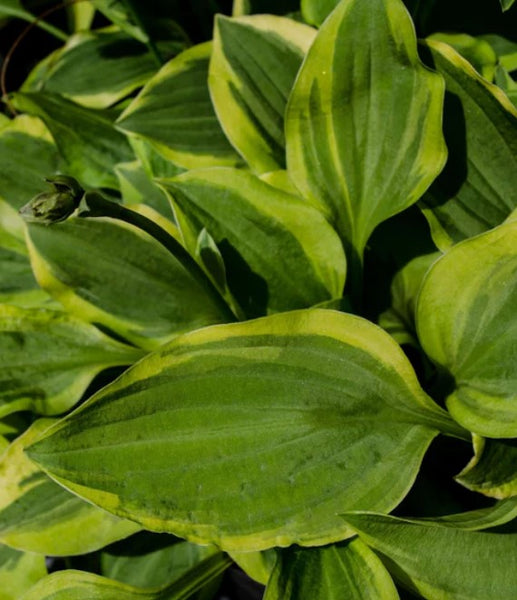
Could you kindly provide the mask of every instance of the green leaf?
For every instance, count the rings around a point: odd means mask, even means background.
[[[303,195],[326,212],[350,250],[349,262],[360,261],[367,240],[377,225],[417,201],[440,171],[446,159],[446,149],[441,131],[444,85],[441,77],[425,68],[418,57],[413,24],[401,0],[351,0],[340,4],[321,28],[298,75],[287,109],[286,119],[287,159],[290,176]]]
[[[495,34],[487,34],[477,38],[488,42],[494,50],[498,59],[499,65],[510,72],[517,69],[517,43]]]
[[[80,2],[82,3],[74,3],[68,6],[67,7],[69,26],[73,32],[84,31],[89,30],[92,26],[96,10],[94,6],[90,3]]]
[[[219,124],[210,99],[208,87],[208,68],[212,45],[208,42],[188,49],[169,62],[153,77],[149,81],[140,93],[118,119],[117,124],[120,129],[129,134],[144,138],[158,148],[163,154],[182,167],[192,168],[216,165],[237,165],[239,159],[226,138]]]
[[[113,170],[117,163],[127,161],[133,157],[128,143],[124,136],[114,128],[110,116],[104,112],[80,106],[55,94],[45,93],[25,93],[17,92],[12,95],[12,103],[17,109],[40,117],[51,131],[61,154],[65,159],[69,173],[81,181],[85,186],[117,188],[117,180]]]
[[[91,0],[96,9],[103,13],[107,18],[122,29],[126,33],[143,43],[147,43],[149,40],[148,32],[143,28],[141,22],[136,21],[130,9],[134,6],[134,2],[123,0]]]
[[[141,529],[137,524],[119,518],[82,500],[57,484],[41,471],[24,453],[25,447],[29,445],[47,428],[55,421],[44,419],[35,422],[26,432],[15,440],[0,458],[0,542],[21,550],[56,556],[67,556],[92,552],[114,541],[125,537]]]
[[[500,534],[462,530],[421,521],[396,518],[384,515],[347,513],[344,518],[357,532],[361,539],[384,557],[392,575],[406,587],[429,600],[479,600],[511,598],[517,588],[517,555],[516,550],[517,534]]]
[[[132,225],[105,218],[72,218],[66,221],[48,226],[33,224],[28,225],[29,248],[35,275],[42,288],[64,305],[68,311],[87,321],[101,323],[134,343],[146,348],[154,348],[179,333],[226,320],[219,305],[205,290],[196,277],[155,239]]]
[[[416,323],[419,339],[425,352],[434,362],[447,370],[454,379],[453,389],[445,402],[453,417],[466,428],[480,435],[490,437],[517,437],[517,372],[515,358],[517,339],[517,321],[515,313],[517,302],[517,221],[513,221],[455,246],[432,266],[425,279],[418,299]]]
[[[311,306],[328,299],[341,296],[345,279],[346,261],[339,238],[320,213],[300,199],[270,186],[251,174],[241,170],[220,168],[192,171],[181,175],[172,180],[161,180],[162,185],[172,194],[176,215],[188,249],[195,253],[199,232],[205,227],[217,245],[224,260],[230,290],[246,314],[252,317],[269,313]]]
[[[513,521],[517,518],[517,497],[502,500],[489,508],[480,509],[452,515],[447,515],[439,517],[434,517],[428,520],[432,523],[444,524],[456,528],[475,531],[497,527]]]
[[[44,578],[37,584],[24,596],[22,600],[91,600],[95,599],[110,600],[186,600],[218,576],[229,566],[230,560],[221,553],[208,558],[189,571],[182,577],[167,587],[150,590],[129,586],[88,572],[69,570],[56,572]]]
[[[502,499],[517,496],[517,439],[501,439],[497,440],[485,439],[474,435],[474,456],[464,470],[455,477],[457,481],[469,489],[491,497]]]
[[[37,306],[45,306],[49,307],[50,302],[50,298],[47,293],[40,289],[34,277],[29,260],[27,255],[1,247],[2,237],[2,233],[0,233],[0,304],[9,304],[22,307]]]
[[[33,70],[21,89],[25,92],[47,92],[59,94],[84,106],[95,108],[105,108],[117,102],[144,84],[160,68],[146,46],[113,27],[93,32],[84,32],[71,36],[64,47],[52,53]],[[178,53],[183,49],[185,43],[173,40],[165,44],[160,44],[165,54],[172,55]]]
[[[350,541],[321,548],[302,549],[298,548],[290,548],[279,552],[279,557],[266,590],[264,600],[344,600],[365,600],[398,600],[399,597],[392,579],[380,560],[363,542],[356,538]]]
[[[453,244],[466,238],[474,236],[500,224],[516,206],[514,191],[517,185],[517,111],[499,88],[483,79],[467,61],[448,45],[435,41],[429,41],[428,46],[432,56],[429,60],[446,81],[446,99],[444,111],[444,130],[449,152],[448,164],[420,203],[430,224],[434,241],[440,249],[445,250]]]
[[[112,340],[95,328],[61,312],[34,308],[27,309],[6,305],[0,305],[0,362],[3,366],[0,393],[0,416],[21,410],[31,410],[44,415],[58,414],[72,407],[80,398],[94,377],[106,367],[131,364],[143,355],[141,351]]]
[[[505,93],[508,97],[512,104],[517,107],[517,83],[503,67],[498,66],[496,70],[495,77],[495,82]]]
[[[136,203],[143,203],[155,209],[162,215],[171,220],[174,219],[170,204],[166,195],[151,179],[139,160],[116,164],[115,171],[118,178],[121,193],[125,204],[132,205]]]
[[[304,20],[308,23],[318,26],[320,26],[323,22],[339,3],[339,0],[301,0],[301,9]]]
[[[503,11],[505,11],[509,10],[512,6],[514,4],[515,0],[500,0]]]
[[[253,14],[257,13],[262,14],[286,14],[295,11],[299,9],[299,0],[233,0],[232,9],[232,16],[241,16],[247,14]]]
[[[254,171],[261,173],[285,168],[285,150],[284,117],[288,97],[303,59],[315,37],[316,32],[310,27],[286,18],[264,15],[236,18],[228,18],[220,15],[216,20],[213,49],[209,72],[209,84],[211,95],[218,118],[229,140]]]
[[[397,344],[381,329],[359,317],[327,310],[303,310],[236,324],[208,328],[182,336],[138,364],[71,415],[45,432],[45,436],[27,451],[53,477],[83,497],[120,516],[128,516],[150,530],[167,531],[199,543],[214,543],[223,549],[249,551],[297,543],[308,545],[327,543],[345,538],[350,533],[336,512],[360,507],[388,511],[398,504],[414,482],[423,454],[439,430],[464,436],[421,389],[412,368]]]
[[[482,77],[489,81],[493,81],[493,79],[498,58],[493,48],[488,41],[465,34],[436,33],[428,37],[427,40],[441,42],[445,43],[452,47],[474,67]]]
[[[273,548],[264,551],[248,552],[231,552],[230,556],[245,573],[250,577],[261,584],[266,585],[276,562],[277,556],[277,550]]]
[[[177,540],[171,536],[159,536],[155,534],[146,542],[146,537],[141,542],[138,536],[131,539],[131,555],[127,554],[127,546],[120,546],[120,554],[117,554],[117,548],[103,552],[101,556],[102,574],[107,577],[132,586],[143,588],[160,587],[171,583],[179,578],[200,562],[218,553],[217,547],[209,546],[201,546]],[[169,538],[169,542],[165,544],[166,540],[156,540],[160,537]],[[149,541],[154,541],[156,545],[150,545]],[[158,546],[155,541],[161,541]]]
[[[0,17],[9,17],[18,18],[34,24],[50,33],[60,40],[66,41],[67,36],[64,32],[43,20],[41,19],[37,19],[33,14],[26,10],[24,8],[19,0],[0,0]]]
[[[400,344],[410,344],[418,347],[415,328],[415,319],[416,303],[423,279],[432,264],[440,257],[440,253],[433,253],[417,257],[404,266],[394,277],[391,286],[391,306],[379,316],[379,325],[386,331]]]
[[[1,600],[20,600],[23,594],[47,574],[44,556],[30,553],[24,553],[0,544],[0,596]]]
[[[0,180],[0,201],[5,202],[17,210],[43,189],[44,178],[55,173],[60,169],[61,165],[57,149],[46,127],[40,119],[26,115],[19,115],[0,130],[0,160],[2,167],[2,176]],[[13,218],[17,219],[16,214]]]

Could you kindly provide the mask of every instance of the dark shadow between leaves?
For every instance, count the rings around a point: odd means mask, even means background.
[[[468,171],[467,160],[466,127],[464,109],[458,96],[447,91],[446,90],[444,104],[443,130],[448,152],[448,158],[444,169],[430,187],[423,199],[423,203],[430,208],[441,206],[456,196],[467,180]]]
[[[231,292],[249,319],[266,315],[269,298],[269,293],[267,281],[262,277],[253,271],[239,252],[227,239],[223,239],[217,244],[224,261],[228,276],[228,285]]]

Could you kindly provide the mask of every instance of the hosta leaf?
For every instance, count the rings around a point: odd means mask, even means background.
[[[369,236],[378,224],[416,202],[445,164],[446,150],[441,131],[444,86],[442,78],[424,67],[417,54],[416,39],[411,20],[401,0],[351,0],[340,4],[321,28],[300,71],[290,98],[286,116],[287,160],[291,178],[305,197],[324,209],[342,237],[351,248],[349,259],[359,260]]]
[[[158,211],[162,215],[170,219],[174,219],[170,204],[164,192],[152,181],[139,161],[137,160],[116,165],[115,172],[118,178],[121,193],[125,204],[132,205],[136,203],[144,203]]]
[[[430,519],[428,520],[432,523],[436,523],[472,531],[494,528],[508,523],[517,519],[517,497],[502,500],[489,508],[480,509],[452,515],[447,515]]]
[[[141,137],[151,142],[163,153],[177,164],[186,168],[192,168],[215,165],[235,165],[239,160],[220,127],[211,102],[208,89],[208,68],[212,45],[208,42],[188,49],[166,64],[148,83],[118,119],[117,125],[123,132]]]
[[[175,582],[163,588],[147,590],[127,585],[88,572],[69,570],[56,572],[46,577],[39,582],[27,593],[23,596],[23,600],[92,600],[96,599],[109,600],[185,600],[218,576],[229,566],[230,560],[221,553],[210,557],[192,569]]]
[[[382,313],[379,318],[379,325],[386,331],[400,344],[409,344],[418,345],[415,335],[415,319],[416,303],[422,282],[426,273],[435,260],[441,256],[438,252],[417,257],[404,266],[394,277],[391,286],[391,307]]]
[[[2,366],[0,393],[0,416],[19,410],[30,410],[47,415],[58,414],[72,407],[81,397],[95,375],[107,367],[131,364],[143,355],[141,351],[112,340],[95,328],[60,312],[34,308],[28,309],[0,304],[0,362]]]
[[[219,168],[191,171],[171,180],[162,180],[162,184],[173,196],[177,216],[188,248],[194,253],[200,231],[205,227],[218,246],[225,263],[230,290],[248,316],[258,316],[271,312],[307,307],[342,294],[346,269],[345,257],[339,238],[319,212],[298,198],[270,186],[251,174],[240,170]]]
[[[474,236],[500,224],[517,205],[515,191],[517,184],[517,111],[499,88],[483,79],[466,60],[448,45],[435,41],[429,41],[428,45],[432,55],[431,63],[445,79],[447,92],[444,110],[444,130],[449,152],[448,164],[423,199],[422,206],[431,226],[434,241],[442,250],[465,238]]]
[[[424,522],[368,513],[358,514],[347,513],[344,518],[357,532],[362,540],[388,560],[389,571],[405,586],[429,600],[486,600],[490,598],[511,598],[517,588],[517,534],[500,534],[463,530]]]
[[[318,26],[322,24],[323,22],[339,3],[339,0],[301,0],[301,9],[304,20],[309,23]]]
[[[517,437],[517,371],[516,367],[517,325],[515,310],[517,303],[517,221],[513,221],[457,245],[436,262],[426,276],[419,296],[416,319],[418,336],[425,352],[434,362],[446,369],[454,377],[453,388],[446,401],[448,409],[456,420],[471,431],[487,437]]]
[[[56,556],[66,556],[91,552],[119,539],[126,537],[141,528],[137,524],[119,518],[82,500],[57,484],[45,474],[24,453],[24,448],[31,443],[47,428],[55,421],[44,419],[36,422],[22,435],[15,440],[0,458],[0,542],[21,550]]]
[[[132,2],[132,0],[92,0],[94,6],[108,18],[112,22],[117,25],[125,32],[141,42],[145,43],[149,41],[149,36],[147,31],[142,27],[142,23],[138,20],[134,18],[135,16],[132,10],[134,6],[138,12],[138,3]]]
[[[22,19],[40,27],[53,35],[59,39],[66,40],[67,36],[64,32],[42,19],[37,18],[23,7],[21,0],[0,0],[0,17],[12,17]]]
[[[497,56],[500,67],[501,66],[509,72],[514,71],[517,67],[517,43],[506,38],[495,34],[486,34],[478,38],[489,43],[494,50]]]
[[[517,83],[503,67],[499,66],[498,67],[495,74],[495,82],[505,93],[516,108],[517,108]]]
[[[218,118],[228,138],[254,171],[260,173],[285,168],[284,115],[288,97],[303,59],[315,36],[315,31],[307,26],[289,19],[267,15],[257,15],[252,17],[230,18],[219,16],[216,21],[212,57],[210,62],[209,79],[210,92]]]
[[[307,310],[280,314],[249,322],[208,328],[181,337],[141,362],[49,431],[29,449],[30,456],[52,476],[87,499],[119,515],[131,517],[148,529],[171,532],[199,543],[215,543],[224,549],[251,551],[295,542],[305,545],[321,544],[342,539],[350,532],[336,513],[347,508],[367,507],[378,510],[391,510],[411,487],[424,452],[439,429],[462,436],[449,419],[421,390],[412,368],[397,344],[379,328],[359,317],[326,310]]]
[[[41,191],[44,177],[50,176],[60,169],[60,161],[57,149],[46,127],[40,119],[26,115],[19,115],[0,130],[0,159],[2,166],[2,177],[0,181],[0,200],[5,202],[17,210],[27,202],[35,195]]]
[[[261,584],[266,585],[276,562],[277,556],[277,550],[273,548],[264,551],[248,552],[231,552],[230,556],[245,573],[250,577]]]
[[[95,6],[90,3],[80,2],[82,3],[74,3],[68,6],[67,5],[68,19],[71,29],[75,32],[89,30],[92,26],[96,10]]]
[[[286,14],[295,11],[299,9],[299,0],[233,0],[232,7],[232,16],[242,16],[242,15],[259,13],[260,14]]]
[[[472,490],[493,497],[500,499],[517,496],[517,440],[513,439],[506,440],[502,439],[498,440],[485,439],[474,435],[474,448],[475,454],[472,460],[456,478],[459,483]]]
[[[149,538],[140,540],[138,535],[130,540],[132,554],[128,555],[126,545],[120,545],[120,554],[117,554],[117,544],[114,550],[108,550],[102,553],[101,563],[102,567],[102,574],[107,577],[129,585],[144,588],[152,588],[167,585],[181,577],[190,569],[203,560],[218,553],[218,549],[213,546],[201,546],[177,540],[171,536],[154,534]],[[155,539],[160,537],[165,538],[164,540]],[[151,545],[154,540],[155,545]]]
[[[50,299],[47,293],[39,288],[32,271],[28,257],[24,254],[1,247],[2,235],[0,232],[0,304],[12,304],[18,306],[39,306],[46,305]]]
[[[503,11],[509,10],[512,6],[514,4],[515,0],[500,0]]]
[[[426,39],[429,41],[434,41],[446,43],[451,46],[473,66],[478,72],[482,76],[489,81],[493,79],[498,58],[493,48],[488,41],[465,34],[456,34],[439,33],[431,35]]]
[[[0,600],[20,600],[23,594],[47,574],[45,563],[45,557],[42,555],[21,552],[4,545],[0,544]]]
[[[32,72],[21,90],[27,92],[51,92],[60,94],[82,105],[94,108],[104,108],[115,103],[146,83],[159,67],[147,47],[125,33],[112,28],[90,32],[82,32],[71,37],[63,48],[56,51],[39,64]],[[184,43],[173,41],[161,47],[165,53],[171,55],[183,50]]]
[[[312,548],[308,549],[294,548],[280,551],[278,560],[266,590],[264,600],[349,600],[398,600],[399,597],[392,579],[380,560],[360,539],[356,538],[353,540],[321,548]]]
[[[12,103],[17,109],[40,117],[50,130],[60,151],[66,162],[69,173],[86,185],[93,187],[117,187],[117,179],[112,170],[117,163],[133,159],[130,147],[124,136],[114,128],[110,116],[104,112],[80,106],[55,94],[45,93],[18,93],[13,94]]]
[[[28,225],[28,237],[34,272],[41,286],[64,305],[68,311],[83,319],[103,324],[133,342],[145,347],[156,347],[177,333],[225,320],[226,316],[188,269],[156,240],[136,227],[109,219],[74,218],[49,226],[34,224]]]

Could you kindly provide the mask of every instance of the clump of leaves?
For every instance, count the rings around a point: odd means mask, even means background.
[[[266,600],[347,598],[510,599],[517,588],[517,219],[517,110],[512,103],[517,56],[515,43],[496,35],[435,34],[417,42],[414,25],[418,9],[399,0],[304,1],[277,5],[284,16],[261,14],[261,2],[235,2],[233,16],[217,16],[212,40],[191,45],[180,8],[165,2],[152,14],[135,2],[92,2],[86,13],[72,6],[75,22],[91,23],[94,8],[114,24],[73,34],[61,48],[44,58],[7,102],[20,114],[0,121],[3,178],[0,187],[0,444],[0,586],[6,599],[215,599],[223,572],[234,562],[265,587]],[[46,575],[45,557],[65,557],[67,566]]]

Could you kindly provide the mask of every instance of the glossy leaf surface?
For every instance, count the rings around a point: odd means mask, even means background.
[[[209,94],[207,78],[212,45],[208,42],[188,49],[166,64],[148,83],[118,119],[117,125],[123,132],[141,137],[157,146],[161,152],[179,165],[188,168],[192,168],[216,165],[235,165],[239,159],[227,140],[216,117]]]
[[[475,435],[474,442],[474,448],[475,454],[472,460],[456,478],[459,483],[472,490],[491,497],[502,499],[517,496],[517,441],[513,439],[503,439],[495,440],[481,438]]]
[[[2,383],[0,391],[0,416],[18,410],[29,410],[48,415],[58,414],[72,407],[81,397],[95,375],[107,367],[131,364],[143,355],[141,351],[113,340],[94,327],[61,312],[36,308],[28,309],[0,304],[0,361],[2,365]]]
[[[434,241],[442,250],[463,239],[474,236],[500,224],[516,206],[517,168],[517,111],[498,87],[488,82],[479,75],[470,64],[448,45],[438,41],[429,41],[428,45],[432,55],[430,62],[444,78],[446,83],[446,97],[444,111],[444,132],[449,151],[449,157],[445,168],[422,201],[424,212],[430,223]]]
[[[315,36],[315,30],[293,20],[269,15],[258,15],[253,17],[229,18],[220,15],[217,19],[214,34],[214,43],[209,72],[209,82],[211,95],[218,118],[229,140],[254,171],[261,173],[285,168],[284,115],[288,97],[303,59]]]
[[[34,272],[41,286],[57,299],[72,313],[83,319],[103,324],[133,342],[146,347],[155,347],[177,333],[225,320],[218,307],[188,270],[155,239],[133,226],[110,219],[73,218],[50,226],[31,224],[28,228],[28,237]]]
[[[85,498],[117,514],[131,517],[149,530],[168,531],[201,543],[214,543],[227,550],[252,550],[298,543],[312,546],[345,538],[350,532],[336,513],[344,507],[391,510],[411,487],[425,449],[440,430],[462,436],[446,415],[421,390],[411,366],[396,343],[380,329],[359,317],[326,310],[308,310],[276,315],[244,323],[207,328],[181,337],[142,361],[67,418],[46,432],[44,438],[29,449],[29,455],[54,477]]]
[[[278,561],[268,584],[264,600],[341,600],[345,599],[350,600],[398,600],[399,597],[392,579],[379,558],[360,539],[356,538],[350,541],[321,548],[302,549],[298,548],[280,550]]]
[[[24,453],[24,448],[32,442],[55,421],[46,419],[37,421],[22,435],[18,437],[0,457],[0,542],[21,550],[54,556],[68,556],[91,552],[119,539],[126,537],[141,528],[136,524],[116,517],[82,500],[57,484],[39,469]]]
[[[0,600],[20,600],[23,594],[47,574],[44,556],[30,553],[24,553],[0,544]]]
[[[368,513],[358,514],[349,513],[343,517],[356,530],[363,541],[389,559],[391,574],[405,586],[429,600],[484,600],[491,598],[510,598],[517,587],[517,534],[499,534],[464,530],[424,522]]]
[[[86,186],[116,188],[117,181],[112,169],[118,163],[132,159],[131,149],[124,136],[113,127],[111,117],[108,113],[84,107],[63,98],[56,94],[44,93],[24,93],[18,92],[13,95],[12,102],[17,109],[39,117],[45,122],[67,164],[68,172]]]
[[[427,355],[451,374],[454,379],[451,392],[446,401],[448,409],[456,420],[469,430],[487,437],[517,437],[517,371],[516,367],[517,323],[515,308],[517,301],[517,222],[513,221],[455,246],[434,264],[424,280],[417,306],[417,329],[419,339]]]
[[[442,78],[424,67],[418,58],[413,24],[401,0],[351,0],[340,4],[321,28],[298,75],[286,112],[287,164],[291,177],[303,196],[323,208],[358,260],[371,233],[378,224],[416,202],[440,171],[445,162],[446,150],[441,129],[444,86]]]
[[[170,191],[177,209],[176,213],[188,248],[195,253],[199,234],[204,227],[218,246],[224,260],[230,289],[247,315],[253,317],[272,312],[308,307],[328,299],[341,296],[345,280],[346,260],[339,238],[318,211],[298,198],[270,186],[251,174],[239,170],[218,168],[192,171],[171,180],[162,180],[162,185]]]

